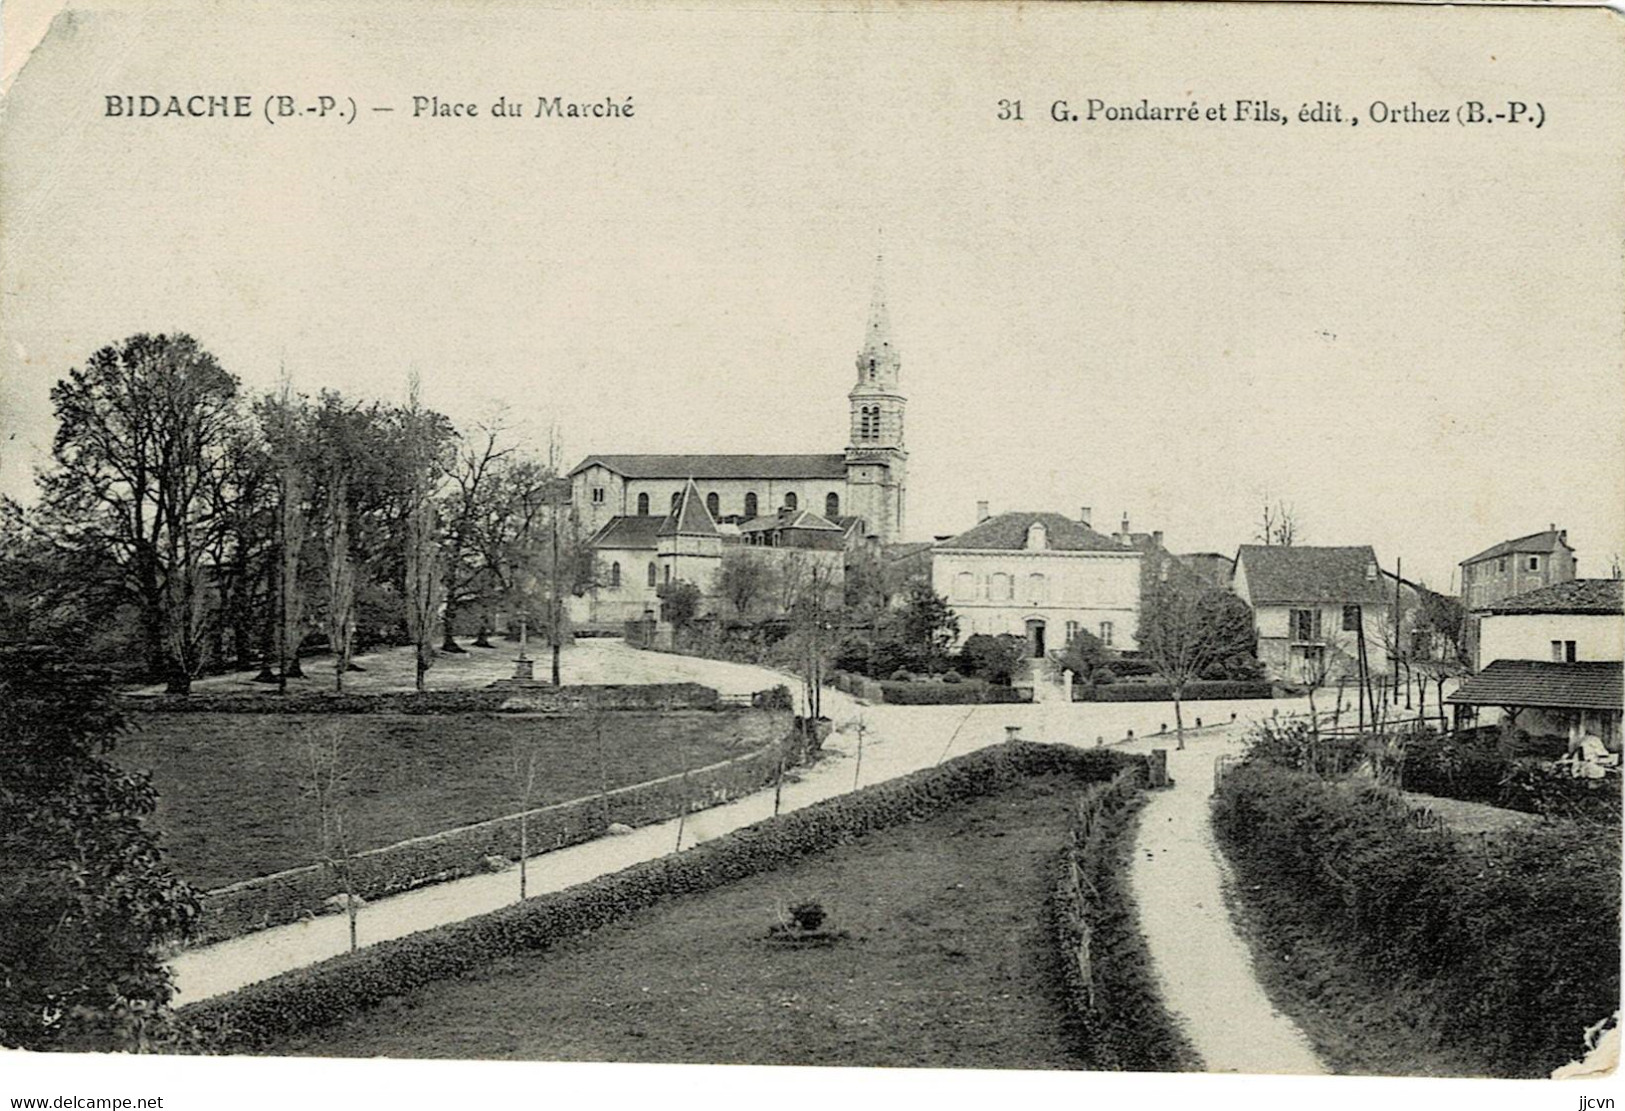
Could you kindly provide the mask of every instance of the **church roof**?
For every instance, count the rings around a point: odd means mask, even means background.
[[[570,472],[574,475],[594,466],[602,466],[628,479],[755,479],[768,480],[815,479],[844,480],[846,475],[844,453],[828,454],[634,454],[590,455]]]
[[[697,536],[720,536],[716,525],[694,483],[692,477],[684,487],[677,509],[663,520],[658,530],[658,536],[680,535]]]
[[[1009,512],[988,518],[967,531],[937,543],[936,548],[947,550],[1020,550],[1025,548],[1029,529],[1035,522],[1044,525],[1047,550],[1067,551],[1124,551],[1131,550],[1082,523],[1051,512]]]

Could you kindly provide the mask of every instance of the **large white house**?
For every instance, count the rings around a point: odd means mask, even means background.
[[[1079,629],[1086,629],[1112,648],[1133,649],[1141,594],[1143,552],[1126,541],[1102,535],[1085,522],[1056,513],[1027,511],[988,516],[971,529],[935,544],[930,554],[933,590],[946,597],[959,619],[960,641],[977,634],[1025,636],[1030,656],[1039,658],[1062,648]]]

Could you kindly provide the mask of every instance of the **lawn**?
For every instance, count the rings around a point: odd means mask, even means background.
[[[887,829],[795,865],[655,907],[547,952],[494,961],[473,978],[439,982],[393,1004],[270,1047],[273,1054],[825,1065],[1009,1068],[1077,1068],[1062,999],[1048,901],[1077,783],[1037,778],[920,823]],[[804,898],[819,901],[831,915],[824,929],[851,935],[827,947],[794,948],[768,938],[785,907]]]
[[[618,712],[605,715],[601,748],[587,718],[501,714],[404,715],[147,713],[131,715],[137,729],[114,750],[120,764],[150,770],[159,798],[155,821],[178,874],[202,890],[310,863],[314,845],[311,806],[302,799],[301,768],[308,738],[340,730],[352,793],[351,824],[359,849],[367,849],[515,812],[520,808],[511,768],[515,738],[535,738],[543,752],[533,796],[535,806],[595,794],[604,782],[619,787],[719,761],[766,743],[758,715]]]

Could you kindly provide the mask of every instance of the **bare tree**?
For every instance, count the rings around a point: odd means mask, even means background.
[[[1184,749],[1182,703],[1185,687],[1210,667],[1234,655],[1250,654],[1257,645],[1251,610],[1239,598],[1225,590],[1193,583],[1180,576],[1173,576],[1156,584],[1142,604],[1138,636],[1140,650],[1170,687],[1174,703],[1178,749]]]
[[[350,950],[357,949],[357,919],[358,907],[353,864],[355,852],[350,827],[351,772],[347,762],[344,727],[339,719],[307,733],[302,753],[300,792],[311,807],[315,821],[315,860],[339,880],[348,917]]]
[[[441,466],[436,435],[435,416],[424,409],[420,401],[420,381],[415,371],[410,380],[407,406],[400,415],[407,468],[403,563],[407,626],[415,651],[415,688],[420,692],[425,689],[426,674],[434,662],[434,627],[438,611],[437,589],[440,578],[439,544],[435,496]]]
[[[350,665],[353,642],[356,572],[350,549],[350,509],[348,503],[348,482],[342,470],[337,470],[329,484],[328,519],[328,568],[326,628],[333,659],[336,692],[343,693],[345,675]]]
[[[1258,542],[1273,546],[1291,546],[1301,538],[1301,525],[1294,506],[1280,499],[1273,500],[1266,496],[1262,506],[1255,537]]]
[[[516,460],[516,447],[503,441],[507,428],[505,413],[499,409],[458,439],[448,470],[448,494],[445,500],[445,527],[442,587],[444,600],[442,652],[456,653],[464,651],[454,640],[455,617],[466,606],[481,602],[495,584],[495,570],[481,555],[492,546],[483,532],[492,526],[498,536],[505,531],[502,526],[518,507],[500,504],[512,490],[503,480]],[[486,624],[482,622],[476,644],[488,647]]]

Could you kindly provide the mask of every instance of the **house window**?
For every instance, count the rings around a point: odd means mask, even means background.
[[[834,492],[827,493],[825,504],[825,516],[832,520],[840,515],[840,499],[838,494]]]
[[[1067,621],[1065,624],[1065,631],[1066,643],[1070,645],[1076,637],[1080,629],[1080,624],[1076,621]]]
[[[1553,640],[1551,644],[1552,658],[1553,662],[1577,662],[1576,641]]]
[[[797,495],[792,492],[785,495],[784,504],[784,508],[791,511],[798,509],[798,502]]]
[[[1041,573],[1033,573],[1028,576],[1028,591],[1030,603],[1038,604],[1047,601],[1047,577]]]
[[[1507,570],[1507,558],[1503,556],[1497,560],[1497,572],[1504,574]]]
[[[650,588],[657,586],[657,565],[653,562],[649,562],[647,569],[647,584]]]
[[[1529,555],[1527,569],[1531,571],[1539,571],[1539,555]]]
[[[1290,613],[1291,636],[1294,641],[1315,641],[1320,639],[1321,631],[1321,614],[1319,609],[1292,609]]]
[[[593,504],[603,504],[605,501],[605,488],[594,486],[591,492],[591,500]]]
[[[637,512],[639,516],[648,516],[650,511],[650,499],[648,493],[639,493],[637,500]]]
[[[718,495],[714,492],[706,494],[706,506],[709,513],[714,520],[720,516],[720,504]]]
[[[991,601],[1009,601],[1013,599],[1013,577],[1005,573],[993,573],[989,581],[989,597]]]
[[[1357,631],[1361,624],[1361,611],[1359,605],[1344,605],[1342,609],[1342,622],[1341,627],[1343,631],[1350,632]]]
[[[1114,629],[1113,622],[1109,621],[1102,621],[1099,626],[1099,638],[1104,646],[1110,647],[1113,643],[1113,637]]]
[[[745,495],[745,514],[746,518],[756,518],[758,511],[758,501],[757,496],[754,492],[750,492]]]
[[[621,565],[617,562],[613,562],[610,569],[610,587],[618,589],[621,584]]]
[[[955,577],[955,584],[954,589],[955,597],[960,600],[973,600],[975,595],[975,577],[970,571],[961,571]]]

